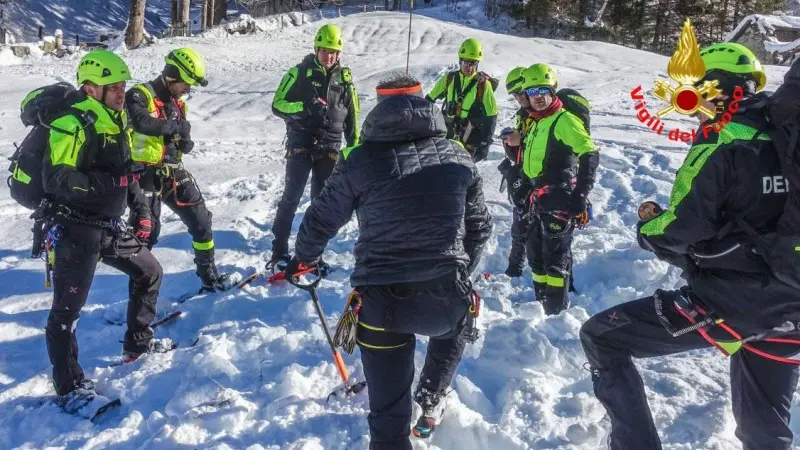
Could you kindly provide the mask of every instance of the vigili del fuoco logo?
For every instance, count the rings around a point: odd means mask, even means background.
[[[677,48],[668,63],[667,72],[670,78],[679,84],[675,88],[669,81],[655,80],[655,88],[651,93],[669,105],[652,114],[647,108],[643,89],[641,84],[630,92],[636,112],[637,119],[659,135],[664,135],[664,124],[660,119],[673,112],[690,116],[701,114],[710,119],[701,126],[702,133],[706,138],[712,130],[718,133],[732,118],[732,114],[738,110],[740,100],[743,96],[743,91],[739,86],[734,90],[733,99],[728,108],[717,121],[711,122],[718,113],[704,106],[703,100],[712,101],[722,93],[717,87],[718,80],[699,82],[705,75],[705,66],[701,57],[694,31],[689,19],[687,19],[682,29]],[[682,131],[677,127],[666,132],[668,138],[673,141],[694,142],[698,139],[694,128],[690,131]]]

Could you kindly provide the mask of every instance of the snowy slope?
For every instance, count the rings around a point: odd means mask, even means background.
[[[240,292],[195,298],[180,306],[185,316],[158,331],[184,345],[170,354],[151,356],[124,367],[107,367],[120,353],[124,327],[106,323],[124,317],[128,279],[114,270],[100,265],[78,329],[82,366],[103,391],[121,397],[124,407],[97,425],[68,416],[41,401],[52,394],[43,331],[52,294],[43,286],[43,263],[29,260],[29,213],[13,203],[6,189],[0,189],[0,212],[4,225],[0,248],[0,448],[163,449],[367,449],[367,395],[325,404],[325,395],[339,383],[318,319],[306,294],[290,286],[256,284]],[[581,90],[594,105],[592,134],[602,155],[597,184],[591,196],[596,220],[574,240],[576,295],[568,312],[548,319],[538,303],[513,308],[511,303],[533,299],[530,276],[513,281],[502,275],[509,249],[511,214],[495,167],[503,155],[500,145],[493,147],[488,161],[479,164],[495,226],[479,270],[493,275],[477,283],[484,300],[481,340],[468,347],[454,383],[444,424],[430,442],[415,442],[417,449],[602,449],[607,422],[600,404],[594,398],[577,334],[581,323],[600,309],[675,285],[679,274],[634,245],[635,208],[646,198],[666,203],[672,181],[687,147],[646,130],[634,117],[629,91],[640,84],[650,88],[654,77],[665,77],[666,57],[604,43],[515,38],[427,18],[414,17],[411,70],[430,90],[437,76],[455,62],[457,46],[470,35],[485,43],[482,69],[502,78],[511,67],[543,60],[557,68],[561,85]],[[213,213],[219,264],[223,270],[249,271],[262,265],[269,252],[272,222],[282,188],[284,124],[269,112],[274,90],[282,74],[307,53],[318,23],[234,38],[212,33],[202,38],[162,40],[156,46],[124,53],[138,82],[152,78],[162,67],[163,55],[174,46],[191,45],[207,57],[210,85],[192,93],[189,102],[196,148],[187,160]],[[640,361],[655,419],[667,449],[737,450],[727,379],[727,361],[709,349],[673,358]],[[375,104],[374,85],[392,70],[405,70],[408,16],[395,13],[367,13],[335,20],[346,33],[344,62],[352,67],[365,115]],[[60,79],[73,80],[77,54],[70,60],[45,60],[0,67],[0,154],[11,155],[11,142],[25,136],[15,108],[28,90]],[[176,216],[165,208],[163,236],[155,251],[166,273],[158,307],[163,312],[178,308],[173,299],[197,286],[189,236]],[[324,258],[338,268],[321,286],[320,294],[331,326],[338,317],[348,290],[358,224],[353,219],[329,245]],[[503,89],[498,94],[501,127],[509,124],[516,107]],[[354,378],[364,379],[357,354],[344,356]],[[772,89],[786,68],[767,67]],[[667,127],[692,128],[691,120],[667,120]],[[295,232],[309,199],[305,196],[295,219]],[[417,345],[417,366],[423,363],[425,345]]]

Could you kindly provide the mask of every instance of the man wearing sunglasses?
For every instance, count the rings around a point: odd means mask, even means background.
[[[497,111],[494,91],[497,86],[497,80],[484,73],[477,70],[479,63],[483,57],[481,44],[477,39],[469,38],[462,43],[459,49],[459,70],[449,72],[438,80],[426,97],[431,103],[444,98],[443,111],[448,131],[447,138],[459,140],[470,153],[476,162],[486,159],[495,131]]]
[[[179,48],[169,52],[165,58],[165,65],[160,76],[149,82],[133,86],[125,95],[133,129],[132,138],[132,156],[134,160],[146,165],[148,169],[139,182],[149,199],[150,207],[150,217],[138,216],[129,218],[138,235],[151,249],[157,242],[161,229],[160,215],[162,201],[174,212],[188,228],[193,240],[192,244],[195,255],[196,272],[201,282],[201,291],[225,290],[230,287],[227,275],[218,273],[215,262],[212,226],[212,213],[207,209],[202,195],[191,173],[183,167],[182,156],[191,152],[194,146],[190,133],[191,127],[186,115],[187,108],[182,98],[190,92],[192,86],[207,86],[204,59],[191,48]]]
[[[790,330],[798,323],[800,292],[772,274],[749,239],[745,225],[761,233],[775,232],[787,199],[787,189],[774,189],[764,183],[782,175],[778,153],[764,128],[750,126],[747,109],[763,100],[767,75],[753,53],[741,44],[725,42],[699,50],[706,69],[705,80],[716,81],[723,95],[715,99],[720,107],[703,99],[710,111],[725,111],[735,99],[740,110],[725,127],[706,136],[700,132],[677,173],[668,208],[650,217],[643,217],[637,226],[639,245],[663,260],[681,268],[688,285],[678,290],[657,290],[654,295],[612,307],[591,317],[581,328],[581,341],[591,368],[594,391],[610,417],[611,429],[608,442],[610,450],[661,449],[661,443],[648,406],[642,379],[631,359],[662,356],[715,346],[729,354],[732,409],[737,426],[735,432],[745,450],[787,450],[792,448],[793,432],[789,425],[793,394],[798,380],[798,366],[774,359],[797,354],[797,345],[753,341],[747,345],[771,355],[772,359],[753,352],[725,330],[727,326],[746,339],[778,327]],[[712,119],[700,115],[701,129],[720,119],[720,112]]]
[[[562,99],[555,94],[558,85],[556,72],[546,64],[537,63],[524,70],[525,89],[533,123],[524,141],[524,153],[522,159],[524,180],[528,181],[531,194],[528,207],[530,220],[527,238],[527,255],[533,278],[536,300],[542,302],[547,315],[556,315],[568,307],[572,268],[571,246],[573,233],[576,223],[586,223],[588,195],[593,186],[599,157],[582,119],[565,108]],[[516,132],[504,137],[505,145],[512,146],[521,145],[522,133]]]

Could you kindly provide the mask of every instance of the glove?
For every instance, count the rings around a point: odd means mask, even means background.
[[[575,224],[577,229],[581,230],[585,228],[593,218],[592,213],[592,206],[590,201],[587,204],[586,210],[575,217]]]
[[[489,146],[479,145],[475,147],[474,146],[473,157],[474,162],[479,162],[483,160],[487,159],[489,151]]]
[[[183,120],[175,120],[176,128],[175,133],[169,133],[172,134],[178,134],[182,140],[190,140],[191,128],[190,122]]]
[[[287,265],[284,271],[287,277],[293,276],[299,272],[307,271],[308,269],[316,267],[320,277],[325,277],[330,271],[330,266],[326,263],[320,260],[316,263],[312,264],[304,264],[300,262],[297,258],[293,256]]]
[[[576,189],[572,192],[567,210],[567,213],[570,218],[574,218],[586,212],[587,205],[588,201],[587,198],[587,194],[583,193]]]
[[[517,207],[527,211],[531,192],[531,187],[527,180],[520,174],[518,170],[510,171],[507,177],[509,194],[513,204]]]
[[[179,143],[179,147],[178,148],[182,153],[187,154],[191,152],[194,146],[194,142],[192,140],[188,139],[181,139]]]
[[[149,240],[152,230],[152,223],[150,219],[146,217],[140,217],[136,223],[134,227],[135,235],[145,241]]]
[[[504,158],[502,162],[497,166],[498,171],[506,178],[510,178],[509,175],[509,169],[513,169],[513,165],[512,162],[508,159]]]
[[[327,114],[328,110],[328,106],[327,101],[323,99],[318,97],[314,101],[308,108],[309,121],[312,128],[317,127],[323,127]]]

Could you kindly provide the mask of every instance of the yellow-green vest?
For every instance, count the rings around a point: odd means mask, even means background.
[[[134,130],[131,134],[131,152],[133,160],[139,162],[150,165],[159,165],[163,160],[166,149],[165,137],[160,135],[158,136],[152,136],[140,133]],[[141,91],[147,99],[147,103],[148,111],[152,117],[161,119],[165,118],[163,107],[163,103],[156,95],[152,87],[149,83],[135,85],[133,88]],[[185,120],[188,110],[186,105],[182,100],[177,100],[177,103],[181,110]],[[179,159],[181,155],[179,152]]]

